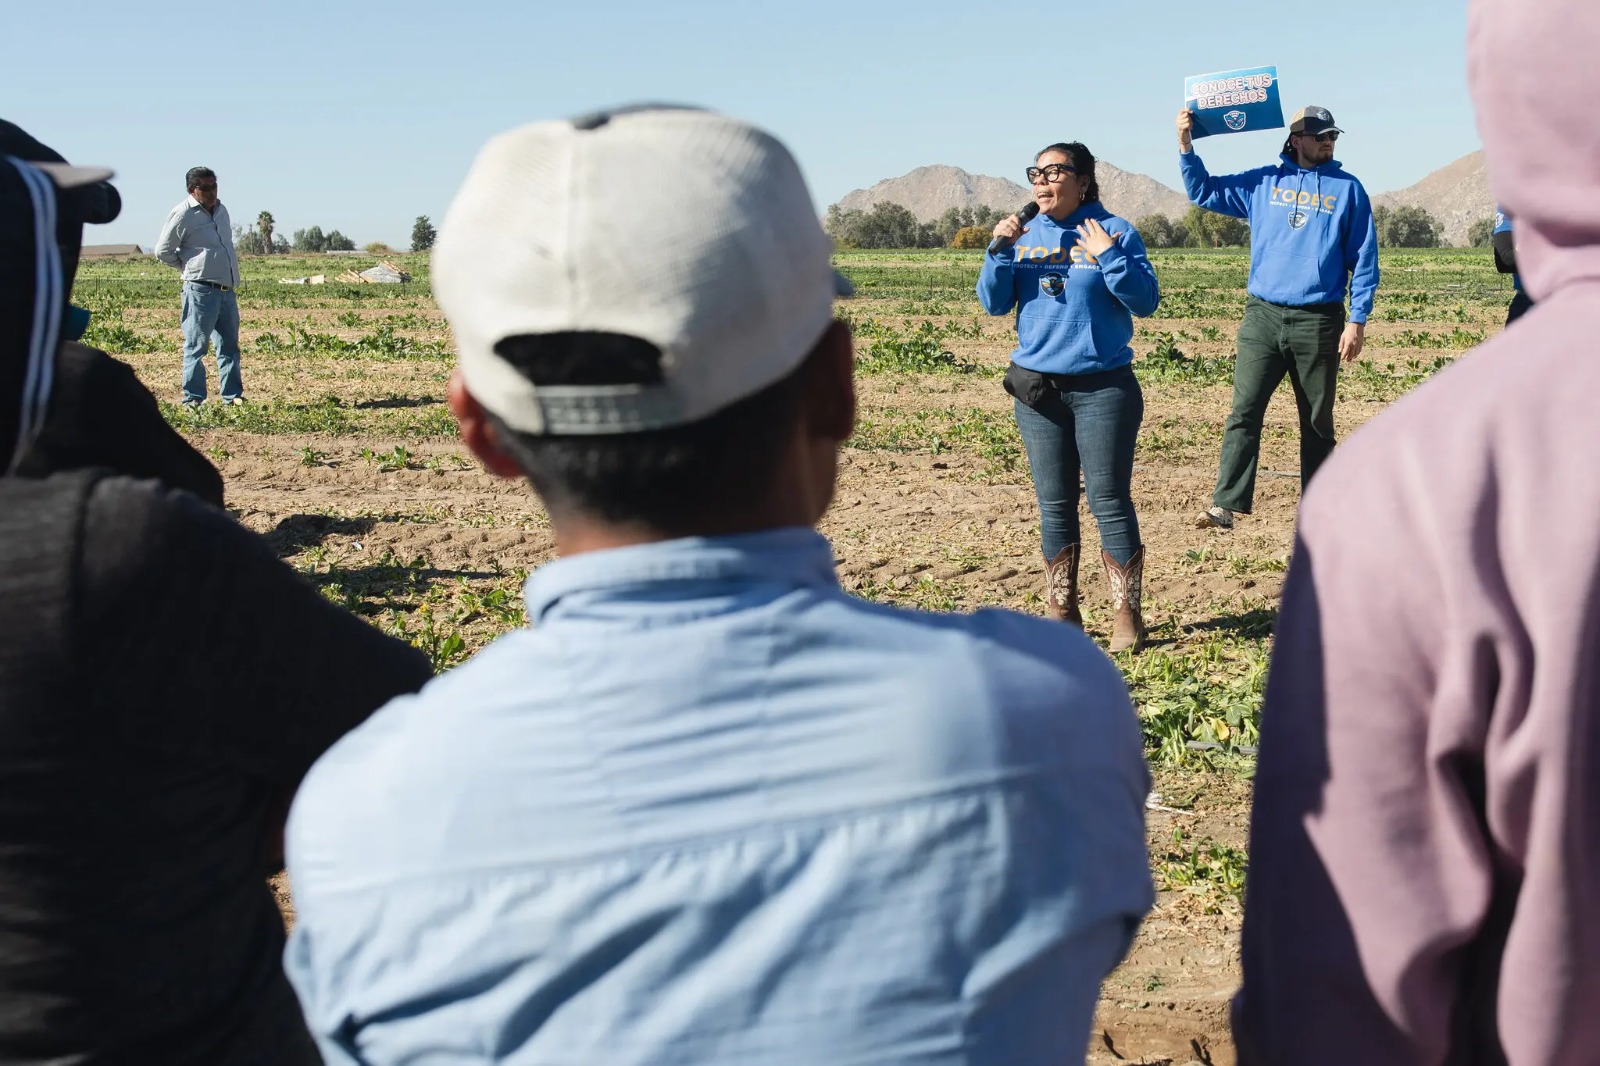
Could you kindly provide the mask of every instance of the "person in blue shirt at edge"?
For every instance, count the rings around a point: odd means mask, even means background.
[[[1498,272],[1511,275],[1515,294],[1509,307],[1505,325],[1509,325],[1533,307],[1533,302],[1524,289],[1516,266],[1515,245],[1511,217],[1497,204],[1492,235],[1492,245],[1495,264]]]
[[[1159,305],[1159,284],[1136,229],[1101,205],[1093,155],[1083,144],[1053,143],[1038,154],[1026,173],[1041,213],[1026,226],[1014,215],[998,223],[977,284],[978,297],[989,315],[1002,315],[1015,308],[1018,340],[1005,380],[1027,454],[1040,510],[1042,550],[1046,561],[1047,607],[1054,618],[1082,627],[1077,585],[1080,552],[1078,495],[1080,466],[1089,507],[1097,523],[1114,606],[1111,651],[1137,650],[1146,640],[1141,604],[1144,553],[1131,492],[1134,452],[1145,404],[1131,365],[1132,315],[1149,316]]]
[[[297,916],[285,964],[327,1061],[672,1064],[902,1063],[1049,1066],[1084,1060],[1097,993],[1153,901],[1144,836],[1145,769],[1137,721],[1118,670],[1079,630],[1000,609],[937,615],[860,600],[838,587],[833,549],[815,528],[834,495],[839,447],[854,431],[853,349],[847,326],[832,315],[840,278],[796,162],[775,138],[738,120],[686,108],[642,107],[526,126],[493,139],[479,156],[441,226],[432,260],[433,287],[461,355],[448,395],[465,443],[495,475],[529,479],[549,513],[560,558],[537,569],[525,586],[529,627],[508,633],[411,699],[392,702],[314,766],[293,807],[287,845]],[[618,234],[652,233],[617,256]]]
[[[1249,220],[1251,255],[1246,312],[1237,337],[1232,410],[1226,422],[1213,504],[1196,522],[1200,528],[1232,529],[1235,515],[1252,511],[1262,424],[1271,395],[1287,373],[1299,412],[1301,492],[1335,446],[1334,410],[1339,362],[1358,359],[1379,278],[1377,239],[1370,200],[1362,184],[1332,157],[1340,133],[1329,110],[1309,105],[1294,114],[1279,163],[1227,176],[1210,176],[1192,144],[1193,113],[1184,109],[1177,118],[1181,170],[1188,199],[1205,210]],[[1343,303],[1349,290],[1348,323]]]

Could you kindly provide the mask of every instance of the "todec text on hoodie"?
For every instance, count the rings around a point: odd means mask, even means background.
[[[1010,358],[1019,366],[1042,373],[1068,375],[1096,373],[1124,366],[1131,362],[1132,315],[1147,316],[1155,312],[1160,300],[1157,278],[1138,232],[1125,220],[1108,212],[1098,201],[1083,205],[1061,223],[1040,213],[1013,246],[986,255],[976,289],[981,303],[990,315],[1003,315],[1015,307],[1018,346]],[[1112,246],[1095,258],[1080,246],[1075,227],[1093,217],[1115,239]]]
[[[1344,302],[1348,285],[1350,297],[1349,320],[1358,324],[1368,320],[1379,279],[1377,240],[1370,200],[1360,182],[1336,161],[1305,169],[1285,154],[1280,164],[1229,175],[1210,176],[1197,152],[1180,153],[1182,176],[1189,200],[1203,209],[1250,221],[1251,261],[1247,292],[1273,304],[1296,306]]]

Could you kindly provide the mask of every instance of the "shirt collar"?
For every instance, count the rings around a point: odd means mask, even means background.
[[[576,593],[613,590],[676,581],[782,581],[794,584],[838,587],[831,544],[812,528],[790,527],[734,536],[684,538],[655,543],[585,553],[544,564],[529,577],[523,594],[530,623],[551,610],[562,597]]]

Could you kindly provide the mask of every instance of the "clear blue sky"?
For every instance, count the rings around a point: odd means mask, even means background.
[[[271,209],[283,233],[312,224],[403,247],[417,214],[440,219],[475,152],[489,135],[523,123],[643,99],[701,104],[749,118],[783,137],[800,159],[820,210],[849,191],[933,162],[1018,179],[1032,152],[1049,141],[1077,139],[1116,165],[1178,185],[1173,126],[1185,75],[1276,63],[1288,110],[1310,101],[1329,107],[1346,132],[1338,157],[1375,192],[1402,187],[1479,146],[1464,82],[1464,0],[1346,0],[1339,4],[1115,0],[1021,4],[820,0],[796,4],[616,0],[600,3],[283,0],[262,4],[12,0],[6,11],[7,60],[0,67],[0,112],[73,160],[114,165],[125,206],[118,222],[89,231],[90,243],[153,243],[166,211],[184,195],[182,174],[192,164],[212,166],[236,223]],[[1240,169],[1273,159],[1282,135],[1247,133],[1201,142],[1212,168]],[[616,183],[652,181],[647,165]]]

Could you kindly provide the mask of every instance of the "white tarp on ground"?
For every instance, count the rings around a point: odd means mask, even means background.
[[[359,276],[363,281],[371,283],[403,283],[411,280],[411,275],[388,261],[382,261],[373,267],[360,272]]]

